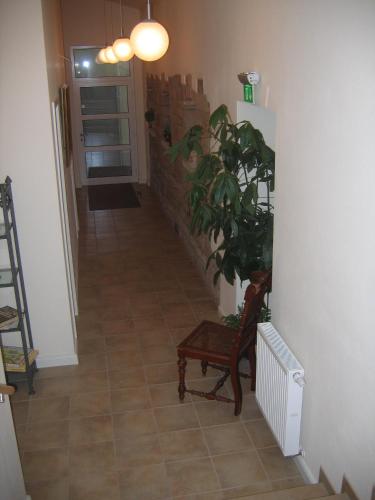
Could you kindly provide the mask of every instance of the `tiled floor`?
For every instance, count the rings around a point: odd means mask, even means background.
[[[208,401],[187,395],[184,405],[179,403],[177,392],[176,344],[203,318],[217,319],[216,308],[181,244],[163,216],[157,203],[147,189],[142,187],[142,208],[88,213],[85,190],[81,193],[79,201],[81,231],[78,339],[80,366],[43,369],[37,375],[35,396],[29,397],[22,385],[12,402],[28,492],[34,500],[158,500],[162,499],[221,500],[234,498],[257,492],[303,484],[294,463],[282,457],[257,407],[254,397],[247,388],[241,417],[233,417],[233,405]],[[212,370],[203,379],[198,364],[189,361],[187,374],[191,387],[204,388],[213,385],[216,373]]]

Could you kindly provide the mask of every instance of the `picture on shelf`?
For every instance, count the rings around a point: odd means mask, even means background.
[[[10,346],[5,346],[2,348],[4,367],[5,365],[5,371],[24,372],[26,371],[26,368],[24,352],[22,347]],[[30,348],[28,348],[28,358],[30,366],[34,362],[38,354],[38,351]]]
[[[3,306],[5,307],[0,307],[0,328],[1,330],[10,328],[15,327],[18,323],[18,314],[17,309],[14,308],[10,306]]]

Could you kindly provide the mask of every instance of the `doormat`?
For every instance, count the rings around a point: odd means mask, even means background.
[[[122,184],[92,185],[88,187],[89,207],[89,211],[118,209],[127,208],[136,208],[141,206],[132,185],[127,183]]]

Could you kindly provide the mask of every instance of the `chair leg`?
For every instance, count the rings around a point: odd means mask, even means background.
[[[185,357],[181,356],[179,356],[178,364],[179,376],[179,384],[178,389],[180,402],[184,400],[184,395],[186,390],[185,381],[185,371],[187,363]]]
[[[234,396],[235,404],[235,413],[234,411],[235,416],[237,416],[241,413],[242,405],[242,391],[240,382],[240,378],[237,364],[236,366],[231,366],[231,379]]]
[[[206,376],[208,364],[208,362],[204,360],[202,360],[201,363],[202,374],[205,376]]]

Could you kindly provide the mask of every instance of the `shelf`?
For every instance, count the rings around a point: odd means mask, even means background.
[[[7,232],[5,223],[0,223],[0,239],[6,239],[9,233],[12,228],[13,224],[11,223],[9,226],[9,228]]]
[[[0,269],[0,288],[9,287],[10,287],[14,286],[12,272],[12,270],[8,268],[9,269]],[[15,269],[16,275],[18,272],[18,268]]]
[[[22,320],[20,321],[18,321],[15,326],[8,328],[3,328],[5,329],[0,328],[0,334],[4,333],[19,332],[21,331],[20,325]]]
[[[2,350],[3,354],[4,367],[6,372],[15,372],[22,373],[26,372],[25,355],[24,357],[23,348],[19,347],[8,346],[4,346]],[[28,358],[30,367],[34,363],[36,359],[38,354],[38,350],[28,348]]]

